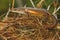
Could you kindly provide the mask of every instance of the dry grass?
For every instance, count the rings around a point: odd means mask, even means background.
[[[0,28],[0,40],[60,40],[59,38],[60,38],[60,30],[57,30],[57,29],[52,29],[52,30],[45,29],[44,27],[41,26],[41,24],[39,22],[42,20],[39,20],[39,17],[35,17],[30,15],[25,15],[25,14],[24,15],[14,14],[15,15],[11,14],[9,15],[8,19],[3,22],[2,21],[0,22],[2,29]],[[16,15],[18,15],[17,17]],[[38,20],[37,19],[38,19]],[[38,20],[39,20],[39,21]],[[6,24],[7,24],[7,25]],[[5,26],[6,25],[6,26]]]

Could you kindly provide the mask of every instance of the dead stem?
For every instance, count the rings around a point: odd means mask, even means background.
[[[32,0],[30,0],[31,3],[34,8],[36,8]]]
[[[41,0],[37,5],[38,8],[41,8],[43,4],[43,2],[46,0]]]

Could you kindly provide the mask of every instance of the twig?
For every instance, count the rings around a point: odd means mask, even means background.
[[[20,14],[27,14],[23,11],[13,10],[11,12],[17,13]]]
[[[0,34],[1,38],[2,36],[4,40],[7,40],[7,38]]]
[[[57,31],[56,34],[60,40],[60,38],[59,33]]]
[[[9,8],[7,13],[4,19],[2,20],[5,21],[6,20],[9,14],[11,5],[10,0],[9,1]],[[14,3],[12,5],[12,9],[13,7]],[[14,0],[12,1],[14,2]]]
[[[43,2],[46,0],[41,0],[37,5],[37,7],[41,7]]]
[[[49,10],[51,6],[52,5],[48,5],[47,10]]]
[[[26,7],[26,4],[23,6]]]
[[[34,8],[36,8],[32,0],[30,0],[31,3]]]
[[[37,17],[38,24],[39,23],[43,28],[42,24],[42,20],[41,23]]]
[[[55,8],[53,13],[51,14],[54,15],[56,18],[57,20],[57,13],[55,12],[59,11],[60,7],[60,5],[57,9]]]
[[[59,12],[60,6],[52,13],[53,14],[55,14],[58,10]]]
[[[14,7],[15,0],[12,0],[12,11]]]
[[[53,40],[55,40],[55,38],[57,35],[60,40],[60,37],[57,31],[56,33],[52,39]]]
[[[4,12],[4,14],[0,16],[0,18],[4,16],[5,14]]]
[[[9,14],[10,10],[11,9],[9,9],[4,19],[2,20],[5,21],[6,20]]]
[[[53,13],[52,13],[55,17],[57,20],[57,14]],[[57,10],[55,6],[54,11],[55,12]]]

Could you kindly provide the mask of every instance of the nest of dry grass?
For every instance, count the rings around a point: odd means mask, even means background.
[[[45,29],[45,27],[44,27],[40,24],[41,22],[39,21],[41,21],[39,17],[37,17],[29,15],[23,14],[25,15],[18,14],[14,13],[16,14],[9,14],[11,15],[7,18],[8,19],[3,22],[0,22],[0,23],[2,26],[1,25],[2,28],[0,30],[0,40],[59,40],[60,36],[59,38],[60,34],[60,30],[56,30],[52,29],[52,30]],[[17,15],[18,15],[18,16],[17,17]],[[40,22],[40,23],[39,24],[39,22]]]

